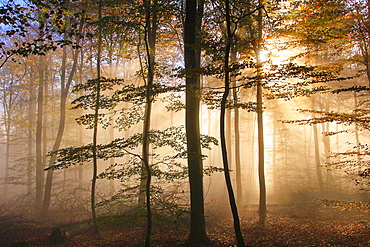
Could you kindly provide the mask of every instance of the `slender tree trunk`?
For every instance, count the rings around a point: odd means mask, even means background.
[[[79,67],[79,74],[78,72],[79,78],[78,76],[79,84],[82,84],[83,80],[83,76],[84,60],[84,55],[83,50],[81,50],[80,59],[78,69]],[[78,185],[80,189],[82,188],[83,184],[83,166],[80,165],[78,169]],[[83,129],[81,125],[80,125],[76,128],[78,128],[78,134],[79,132],[78,139],[78,144],[81,145],[83,144]],[[81,115],[80,113],[79,115]]]
[[[95,202],[96,187],[97,173],[98,166],[97,153],[97,142],[98,126],[99,112],[100,104],[101,84],[100,79],[101,81],[101,60],[102,38],[102,28],[101,24],[102,18],[102,5],[101,0],[99,0],[98,5],[98,45],[97,50],[98,48],[97,55],[97,75],[96,98],[96,103],[94,113],[94,120],[93,133],[92,148],[93,170],[91,189],[91,203],[92,219],[94,231],[94,234],[99,234],[97,223],[96,211]]]
[[[193,71],[200,66],[200,51],[196,48],[199,41],[197,36],[201,29],[201,21],[203,14],[203,7],[204,1],[186,0],[186,14],[184,26],[184,37],[185,51],[184,55],[185,65],[185,69],[190,72],[186,77],[186,106],[185,121],[187,141],[188,161],[190,192],[190,212],[191,216],[190,225],[190,233],[188,238],[188,242],[194,244],[202,244],[210,242],[205,229],[203,189],[203,167],[201,155],[200,138],[199,109],[200,101],[197,95],[200,88],[200,75]]]
[[[262,85],[261,80],[257,80],[257,112],[258,134],[258,152],[259,156],[258,161],[258,170],[259,184],[260,190],[259,211],[261,213],[266,213],[267,209],[266,202],[266,188],[265,181],[264,160],[264,140],[263,119],[263,115],[262,94]]]
[[[225,135],[225,120],[226,106],[227,100],[230,90],[230,79],[229,62],[232,43],[234,31],[231,30],[230,2],[227,0],[225,2],[226,24],[227,31],[226,42],[226,47],[224,57],[224,84],[225,90],[221,101],[220,118],[220,135],[222,155],[224,173],[229,199],[230,205],[232,212],[234,223],[234,228],[237,242],[238,246],[245,247],[243,236],[242,236],[240,224],[237,207],[231,181],[229,167],[227,148],[227,145]]]
[[[39,59],[39,72],[38,70],[39,76],[38,90],[37,105],[37,115],[36,138],[36,205],[35,203],[36,209],[36,213],[40,212],[42,204],[43,180],[44,175],[43,174],[43,170],[44,166],[42,156],[42,139],[43,117],[44,91],[44,57],[40,56]]]
[[[10,162],[10,157],[11,135],[11,126],[13,107],[13,99],[14,95],[13,88],[13,81],[10,81],[10,84],[7,90],[4,90],[4,94],[3,96],[4,100],[3,104],[4,108],[4,114],[3,116],[4,120],[4,124],[6,135],[6,141],[5,146],[6,144],[5,159],[5,173],[4,177],[5,181],[4,188],[4,195],[7,196],[9,191],[8,190],[8,182],[7,180],[9,176]]]
[[[146,12],[145,38],[145,42],[147,57],[147,61],[148,71],[146,80],[147,82],[146,98],[145,113],[143,128],[143,138],[142,155],[143,167],[145,170],[145,187],[147,218],[147,225],[145,241],[145,246],[149,247],[150,243],[152,226],[151,196],[151,190],[150,192],[152,174],[149,162],[149,136],[151,123],[152,101],[153,96],[152,89],[154,82],[154,74],[155,52],[155,45],[157,26],[157,19],[156,12],[152,10],[151,1],[149,0],[144,0],[144,4]],[[154,9],[157,5],[157,1],[155,0],[153,4]]]
[[[258,172],[260,192],[259,207],[259,214],[265,215],[267,211],[266,200],[266,194],[264,158],[264,140],[263,117],[263,102],[262,71],[262,67],[261,54],[262,46],[261,48],[262,42],[262,36],[263,28],[262,19],[263,9],[259,8],[258,13],[258,17],[257,21],[258,29],[257,40],[255,48],[255,52],[257,63],[257,112],[258,134],[258,152],[259,156],[258,167]],[[260,0],[258,5],[262,5],[262,1]]]
[[[27,194],[31,196],[32,186],[32,173],[34,162],[34,133],[33,129],[35,118],[34,120],[35,105],[34,84],[33,78],[30,78],[29,93],[29,97],[28,122],[28,126],[27,147],[27,158],[28,156],[27,163]]]
[[[314,124],[312,125],[313,129],[314,140],[315,152],[316,170],[318,181],[319,189],[320,193],[323,193],[324,191],[324,187],[322,175],[321,166],[321,161],[319,143],[318,132],[317,128],[317,124]],[[315,100],[312,96],[312,109],[316,111],[316,107]]]
[[[115,181],[114,179],[110,179],[109,182],[109,195],[112,196],[115,194]],[[112,142],[114,139],[114,128],[112,124],[109,128],[109,142]],[[109,159],[109,165],[112,166],[115,164],[115,158],[113,157]],[[112,121],[114,121],[113,119]]]
[[[146,188],[145,186],[146,192],[146,199],[147,221],[147,225],[145,241],[145,246],[150,246],[150,240],[151,236],[152,224],[151,199],[151,190],[150,192],[152,174],[151,173],[151,169],[149,163],[149,140],[150,122],[151,110],[152,106],[151,101],[151,90],[148,84],[147,94],[146,99],[149,100],[146,104],[145,114],[146,117],[144,121],[144,124],[143,129],[144,127],[143,136],[143,143],[142,156],[143,162],[146,172]]]
[[[226,138],[226,145],[228,156],[228,157],[230,164],[230,169],[234,169],[231,167],[233,166],[232,157],[232,118],[232,110],[230,109],[226,109],[225,115],[226,121],[226,126],[225,130]],[[227,100],[231,100],[231,96],[230,93]]]
[[[239,109],[235,107],[234,112],[234,122],[235,142],[235,160],[236,180],[237,200],[238,203],[242,204],[243,200],[242,182],[242,178],[240,154],[240,140],[239,119]],[[233,95],[237,101],[237,97],[234,89]]]
[[[10,160],[10,140],[11,142],[10,133],[10,128],[11,126],[10,121],[9,110],[5,117],[5,121],[6,137],[6,143],[5,162],[5,172],[4,177],[5,181],[4,188],[4,196],[8,197],[7,196],[9,192],[8,189],[9,189],[8,186],[7,180],[9,176]]]
[[[251,156],[250,167],[250,186],[252,193],[251,191],[250,196],[254,195],[255,188],[256,184],[255,179],[255,158],[256,160],[255,153],[255,146],[256,126],[256,114],[253,114],[249,120],[250,127],[249,130],[251,130],[249,134],[250,134],[250,152]]]
[[[46,108],[49,100],[49,83],[48,78],[45,78],[44,83],[44,101],[45,103],[43,117],[42,139],[42,161],[43,167],[44,169],[46,164],[47,158],[48,138],[48,134],[49,126],[48,121],[49,123],[49,118],[48,109]],[[43,183],[45,178],[44,174],[45,174],[43,170]],[[49,61],[46,61],[46,65],[48,62]],[[47,66],[45,69],[47,70]]]
[[[61,71],[62,71],[61,76],[61,93],[60,98],[59,119],[59,123],[58,132],[52,150],[53,152],[59,149],[61,144],[64,132],[66,119],[66,112],[67,98],[70,87],[77,68],[79,50],[75,50],[73,54],[73,63],[71,71],[67,82],[65,82],[66,78],[67,47],[64,47],[63,50],[62,64]],[[43,206],[42,211],[43,217],[47,216],[49,209],[51,197],[51,193],[53,180],[53,169],[49,169],[47,173],[47,177],[46,178],[44,195]],[[56,156],[52,155],[49,160],[49,167],[53,166],[56,160]],[[79,32],[81,33],[84,24],[83,19],[80,24]],[[75,43],[79,44],[79,37]]]
[[[107,77],[110,78],[114,78],[117,74],[118,61],[117,60],[115,66],[113,66],[113,51],[116,47],[115,46],[113,35],[112,34],[109,38],[108,55],[108,60],[109,68],[108,66]],[[108,142],[112,142],[114,139],[115,134],[114,133],[114,124],[113,126],[114,120],[114,116],[112,116],[112,123],[109,127],[109,138]],[[112,196],[115,194],[115,180],[110,178],[109,183],[109,195]],[[114,165],[115,161],[115,157],[113,157],[109,159],[109,164],[110,166]]]
[[[326,189],[328,193],[330,189],[331,191],[332,189],[333,177],[330,166],[331,159],[330,157],[331,149],[330,140],[330,136],[329,136],[325,134],[323,136],[324,149],[325,157],[325,163],[327,163],[328,164],[326,168]],[[325,99],[325,111],[329,112],[330,110],[330,102],[329,95],[326,95]],[[324,133],[326,132],[330,132],[330,123],[328,122],[322,124],[322,128]]]
[[[306,166],[307,182],[310,182],[311,180],[311,176],[309,164],[309,157],[311,156],[310,152],[311,148],[310,149],[311,138],[308,139],[310,140],[307,140],[307,133],[306,126],[304,126],[304,149],[305,151],[304,156],[305,156],[304,158]],[[313,135],[308,135],[311,137]]]
[[[82,189],[83,183],[83,166],[81,165],[79,165],[78,170],[78,188]],[[76,128],[78,128],[78,145],[83,145],[83,129],[81,125],[80,125]]]
[[[253,27],[253,21],[251,17],[248,17],[249,27],[249,32],[250,38],[253,43],[253,49],[255,54],[256,62],[257,76],[256,85],[257,121],[258,149],[258,168],[259,190],[259,204],[260,222],[263,223],[266,216],[267,211],[266,200],[266,194],[264,158],[264,141],[263,118],[263,97],[262,74],[262,61],[261,56],[262,46],[263,24],[263,8],[260,7],[263,6],[263,0],[258,0],[258,6],[257,25],[255,29]],[[252,6],[251,0],[247,3]]]
[[[238,101],[236,77],[232,79],[233,95],[233,99],[235,107],[234,108],[234,134],[235,138],[234,143],[235,141],[234,150],[235,169],[236,173],[236,190],[237,194],[236,198],[239,205],[241,204],[243,199],[242,196],[243,195],[242,188],[242,175],[241,170],[240,149],[240,139],[239,118],[240,118],[239,113],[239,107],[237,107]],[[236,53],[237,53],[236,49],[236,45],[234,45],[231,50],[231,59],[232,63],[237,62]]]
[[[273,124],[273,129],[272,152],[272,161],[273,177],[273,181],[274,194],[276,195],[278,191],[278,184],[277,165],[276,158],[277,154],[276,150],[277,146],[276,143],[277,143],[276,139],[277,131],[277,121],[274,121]],[[273,119],[277,119],[275,115]]]
[[[360,142],[358,126],[356,122],[355,123],[355,137],[356,143],[357,159],[357,163],[358,163],[357,167],[357,171],[359,174],[362,170],[361,161],[361,157],[360,153],[361,151],[360,146]],[[358,93],[354,92],[354,98],[355,110],[359,109],[358,108],[358,101],[357,94]]]
[[[100,96],[100,82],[98,82],[97,89],[97,95],[96,100],[97,102],[95,108],[94,115],[94,119],[93,140],[92,144],[93,164],[93,172],[92,176],[91,193],[91,203],[92,219],[94,231],[94,234],[99,234],[99,231],[97,225],[97,221],[95,205],[96,184],[97,176],[98,163],[97,158],[97,144],[98,122],[99,106]],[[98,72],[98,77],[100,81],[100,72]]]

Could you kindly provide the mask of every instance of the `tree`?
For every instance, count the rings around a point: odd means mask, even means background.
[[[234,126],[235,144],[234,151],[235,155],[236,187],[237,201],[239,205],[243,202],[242,181],[241,164],[240,137],[240,133],[239,122],[240,116],[239,111],[239,107],[235,107],[234,110]],[[234,106],[237,106],[239,102],[238,95],[237,80],[235,77],[231,78],[232,84],[232,90],[233,102]],[[236,57],[237,53],[237,36],[235,35],[233,47],[231,49],[231,62],[234,63],[238,62]]]
[[[4,178],[6,182],[5,185],[4,194],[7,195],[8,191],[7,181],[9,177],[12,138],[14,130],[13,124],[14,124],[15,113],[17,105],[21,99],[22,95],[19,75],[18,76],[14,70],[12,74],[11,70],[13,66],[9,67],[5,67],[1,68],[2,74],[0,103],[1,103],[3,115],[3,124],[5,131],[5,171]]]
[[[145,171],[145,175],[144,178],[146,179],[145,184],[146,199],[147,221],[147,228],[145,242],[145,246],[150,246],[150,241],[152,225],[151,197],[151,182],[152,176],[151,169],[149,163],[149,135],[151,126],[150,122],[151,118],[153,95],[152,89],[154,81],[155,50],[155,44],[157,28],[157,15],[155,10],[154,10],[157,6],[158,2],[155,0],[152,5],[150,0],[144,0],[143,4],[145,9],[145,20],[144,39],[147,57],[147,71],[146,81],[145,104],[145,110],[143,128],[143,134],[142,157],[143,167]]]
[[[67,80],[66,76],[67,70],[66,66],[67,60],[67,48],[65,45],[63,48],[60,85],[61,85],[60,99],[59,118],[59,124],[58,131],[51,153],[59,149],[61,144],[65,128],[66,116],[67,99],[73,79],[75,75],[77,68],[79,50],[77,49],[73,50],[72,59],[72,66]],[[53,177],[53,169],[48,169],[45,185],[44,196],[43,200],[42,213],[44,217],[48,214],[49,207],[51,198],[51,193]],[[54,163],[56,158],[54,155],[50,157],[48,167],[51,167]],[[84,17],[82,17],[80,22],[79,29],[79,33],[81,33],[84,25]],[[80,36],[77,36],[76,45],[79,46],[80,40]],[[67,32],[64,35],[65,40],[67,37]],[[65,3],[68,5],[68,2]]]
[[[96,64],[97,75],[95,93],[96,98],[95,99],[95,104],[93,107],[94,112],[93,117],[93,125],[92,150],[93,172],[92,178],[91,191],[91,202],[92,220],[95,234],[99,233],[97,225],[95,198],[96,185],[98,164],[97,147],[99,112],[101,105],[101,63],[102,41],[102,2],[103,1],[99,0],[98,5],[98,25],[97,29],[98,33],[97,56],[97,66]]]
[[[259,208],[259,212],[262,217],[263,218],[267,211],[266,198],[266,193],[264,156],[264,141],[263,118],[263,107],[262,103],[263,97],[261,75],[262,77],[262,62],[261,58],[262,46],[263,20],[263,7],[262,9],[263,4],[261,0],[259,0],[258,5],[260,6],[258,10],[257,23],[257,33],[255,38],[252,30],[251,37],[253,41],[253,47],[256,59],[257,79],[257,93],[257,112],[258,134],[258,154],[259,152],[258,161],[258,172],[260,191]]]
[[[234,227],[237,241],[239,246],[245,246],[243,236],[242,236],[237,207],[231,181],[229,167],[227,150],[225,134],[225,118],[226,104],[227,100],[230,90],[230,69],[229,64],[231,49],[233,45],[234,35],[237,29],[237,23],[232,23],[232,18],[230,8],[230,1],[226,0],[224,4],[225,4],[225,9],[226,31],[225,40],[224,67],[224,87],[225,87],[221,102],[220,117],[220,129],[221,143],[222,155],[224,171],[225,179],[229,196],[230,206],[232,211],[234,222]],[[234,27],[231,25],[234,24]]]
[[[42,205],[42,197],[44,178],[44,172],[43,174],[44,164],[42,158],[42,135],[44,107],[44,93],[45,75],[45,71],[44,58],[41,56],[39,56],[38,73],[38,87],[37,106],[36,129],[36,135],[35,139],[36,143],[36,201],[35,206],[36,212],[40,212]]]
[[[321,168],[321,157],[320,152],[319,139],[318,128],[317,124],[312,124],[314,140],[315,152],[315,157],[316,171],[318,182],[319,189],[320,193],[323,193],[324,191],[324,186],[322,173]],[[312,109],[315,110],[316,106],[316,102],[314,101],[318,100],[314,97],[311,98],[312,102]],[[313,115],[313,119],[314,117],[316,115]]]
[[[292,47],[303,47],[304,51],[297,56],[301,57],[311,58],[315,65],[326,67],[329,72],[347,75],[349,84],[365,84],[369,85],[369,43],[369,30],[367,27],[369,23],[369,1],[356,1],[336,0],[326,1],[317,0],[313,1],[297,1],[290,6],[296,9],[294,15],[290,15],[286,16],[287,21],[283,29],[282,33],[297,40]],[[315,139],[317,174],[320,191],[324,191],[324,183],[321,172],[321,164],[319,152],[319,144],[317,138],[317,124],[321,123],[326,125],[332,121],[339,123],[345,123],[347,113],[339,112],[332,112],[328,109],[322,109],[316,108],[315,98],[312,99],[312,109],[301,111],[312,113],[312,118],[308,121],[302,121],[298,120],[296,123],[306,124],[310,123],[313,126]],[[363,87],[339,85],[331,85],[335,88],[340,86],[348,87],[348,89],[339,89],[333,92],[341,92],[348,91],[356,94],[362,91]],[[335,167],[340,167],[339,163],[331,161],[332,156],[327,154],[326,157],[328,168]],[[337,133],[325,130],[324,136],[325,140],[324,146],[326,151],[330,148],[326,135],[332,135]],[[351,122],[355,127],[355,133],[357,133],[357,115]],[[357,134],[355,134],[356,143],[360,142]],[[343,156],[339,155],[332,155],[335,157],[345,157],[344,153]],[[363,111],[355,109],[350,115],[357,111]],[[356,144],[356,149],[362,145]],[[360,148],[355,153],[360,154]],[[329,190],[328,183],[325,189]],[[352,164],[352,162],[347,160],[348,164]]]
[[[198,96],[200,88],[200,74],[196,72],[200,65],[200,52],[199,47],[200,41],[199,33],[200,35],[204,6],[204,0],[186,0],[184,31],[184,54],[186,77],[186,113],[185,113],[187,144],[190,193],[190,212],[191,216],[190,231],[188,242],[194,244],[202,244],[210,242],[205,229],[204,209],[203,190],[203,168],[201,155],[200,140],[199,111],[200,100]]]
[[[345,152],[332,153],[330,156],[332,158],[328,164],[331,167],[337,169],[344,169],[348,175],[352,176],[356,184],[363,190],[369,190],[368,188],[370,184],[369,177],[368,144],[364,143],[356,145],[351,149]],[[349,112],[342,112],[326,111],[311,109],[300,109],[299,112],[303,113],[308,112],[316,115],[313,118],[304,120],[290,120],[284,122],[298,124],[315,124],[331,122],[348,126],[352,125],[364,130],[369,131],[370,127],[368,123],[368,108],[366,104],[359,104],[362,105],[361,109],[355,109]],[[351,93],[356,92],[362,92],[367,96],[369,89],[368,87],[360,86],[355,86],[333,90],[332,91],[333,94],[349,92]],[[335,133],[326,133],[332,135],[341,133],[341,132]],[[357,160],[360,155],[361,161]],[[342,132],[348,132],[348,129]]]

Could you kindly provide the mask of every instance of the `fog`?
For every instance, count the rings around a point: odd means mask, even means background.
[[[368,25],[369,3],[346,1],[325,2],[257,1],[164,1],[124,2],[108,4],[104,1],[84,3],[79,1],[48,2],[43,5],[5,1],[1,4],[0,71],[0,246],[23,246],[59,244],[63,246],[144,246],[177,246],[181,244],[189,246],[358,246],[368,244],[370,187],[369,162],[369,82],[370,78]]]
[[[362,144],[367,142],[367,130],[355,130],[354,126],[345,126],[334,123],[317,124],[318,134],[320,164],[316,163],[313,124],[300,125],[282,122],[286,120],[307,119],[311,117],[311,113],[299,113],[296,109],[310,109],[313,99],[321,103],[330,102],[330,109],[350,109],[354,102],[353,96],[337,97],[327,93],[285,101],[281,99],[266,100],[264,112],[265,173],[267,190],[267,204],[296,203],[318,199],[355,200],[365,201],[369,199],[367,192],[362,191],[360,185],[356,185],[356,167],[342,168],[329,163],[334,162],[330,155],[351,151],[357,144],[356,133]],[[34,189],[34,167],[29,172],[25,162],[27,147],[22,144],[25,137],[20,129],[12,136],[7,179],[5,175],[5,161],[2,167],[3,181],[1,186],[3,202],[22,202],[25,212],[33,212]],[[240,206],[258,204],[258,178],[257,163],[258,159],[256,113],[240,109],[239,131],[240,132],[242,197],[238,202]],[[84,202],[80,201],[78,206],[85,206],[85,217],[89,217],[88,210],[88,197],[92,171],[89,163],[75,165],[65,169],[55,171],[54,176],[52,207],[56,210],[60,207],[58,200],[62,200],[64,205],[69,199],[72,203],[69,214],[74,212],[73,201],[80,197],[78,193],[86,193]],[[175,112],[166,110],[163,100],[168,95],[160,95],[153,106],[152,123],[152,130],[163,130],[171,126],[184,126],[184,109]],[[204,176],[205,199],[207,206],[227,205],[227,195],[223,174],[220,170]],[[87,130],[73,120],[79,113],[75,110],[68,110],[69,114],[65,135],[63,139],[63,146],[82,146],[91,142],[92,130]],[[138,176],[119,179],[99,179],[97,188],[99,201],[107,200],[122,189],[130,185],[135,186]],[[201,109],[201,133],[219,139],[219,109],[211,109],[203,103]],[[106,144],[117,138],[127,138],[143,129],[140,121],[129,129],[120,131],[111,125],[98,130],[98,144]],[[44,143],[45,152],[49,152],[56,132],[57,112],[50,108],[46,112],[49,116],[45,119],[47,139]],[[203,149],[204,158],[203,163],[205,168],[210,166],[222,168],[222,159],[219,145],[210,145],[210,149]],[[157,180],[157,184],[164,187],[166,192],[171,193],[175,190],[181,190],[183,199],[188,203],[188,182],[185,178],[178,181]],[[231,121],[226,123],[230,129],[229,159],[235,190],[235,153],[234,110],[228,110]],[[130,154],[126,157],[106,160],[99,159],[98,173],[104,172],[111,163],[123,163],[129,159]],[[172,155],[176,152],[167,147],[151,149],[152,154],[158,156]],[[320,192],[317,168],[322,174],[323,190]],[[2,149],[2,160],[6,161],[4,143]],[[32,173],[32,179],[27,181],[26,172]],[[139,155],[141,151],[139,147],[131,151]],[[244,100],[253,100],[253,89],[251,95]],[[186,160],[182,158],[179,162],[186,166]],[[328,132],[338,132],[338,135],[327,135]],[[27,183],[31,183],[31,189],[27,191]],[[125,83],[130,84],[131,80],[127,77]],[[55,100],[56,96],[50,96],[50,101]],[[113,119],[121,115],[112,114]],[[46,162],[50,156],[43,156]],[[133,197],[130,203],[136,204]],[[152,158],[153,164],[156,158]],[[162,169],[168,169],[162,165]],[[183,99],[184,95],[179,93]]]

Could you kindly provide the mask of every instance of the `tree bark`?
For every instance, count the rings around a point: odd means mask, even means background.
[[[58,131],[53,147],[52,152],[58,150],[60,147],[64,132],[66,119],[66,114],[67,96],[77,68],[78,56],[79,50],[75,50],[73,54],[73,63],[69,77],[67,82],[65,82],[66,78],[66,73],[67,51],[65,46],[63,49],[62,65],[61,70],[62,71],[61,76],[61,93],[60,97],[59,120],[59,124]],[[51,197],[51,192],[53,180],[53,169],[48,169],[45,185],[43,205],[42,212],[43,217],[47,216],[49,209]],[[48,166],[50,167],[55,164],[56,159],[56,155],[51,155]],[[83,18],[80,24],[79,31],[81,33],[84,23]],[[80,39],[78,37],[75,43],[79,44]]]
[[[227,148],[225,133],[225,121],[226,105],[230,90],[230,77],[229,64],[230,54],[234,32],[231,29],[230,3],[229,0],[226,0],[225,3],[226,24],[227,32],[226,41],[226,45],[224,57],[224,93],[221,101],[220,118],[220,135],[222,156],[224,172],[225,180],[229,197],[229,201],[233,217],[234,225],[234,229],[238,246],[243,247],[245,246],[244,240],[241,231],[240,222],[236,203],[231,181],[229,167]]]
[[[233,95],[234,107],[234,140],[235,143],[234,148],[235,172],[236,170],[236,190],[237,194],[236,198],[239,205],[242,203],[242,194],[243,196],[242,189],[241,165],[240,156],[240,140],[239,119],[239,109],[237,106],[238,102],[237,87],[236,89],[237,84],[235,78],[232,81],[233,90],[232,88]],[[236,55],[236,49],[235,45],[234,45],[231,50],[231,61],[233,62],[237,62]]]
[[[34,135],[33,126],[35,123],[34,113],[36,109],[35,108],[34,82],[33,77],[30,78],[29,91],[29,98],[28,102],[29,106],[28,111],[28,126],[27,147],[27,157],[28,155],[27,162],[27,194],[31,196],[32,186],[32,169],[34,162]]]
[[[321,159],[318,136],[317,124],[314,124],[312,125],[313,129],[314,140],[315,152],[316,170],[318,181],[319,189],[320,193],[323,193],[324,191],[324,187],[322,175],[321,166]],[[315,100],[312,96],[312,109],[316,111],[316,107]]]
[[[102,28],[101,24],[102,18],[102,5],[101,0],[99,0],[98,5],[98,30],[97,65],[97,75],[96,98],[96,103],[94,111],[94,119],[93,132],[92,149],[93,171],[92,177],[91,192],[91,203],[92,219],[94,231],[94,234],[99,234],[99,230],[98,230],[96,213],[95,200],[97,173],[98,166],[97,153],[97,145],[98,123],[100,103],[101,85],[100,79],[101,81],[101,60],[102,38]]]
[[[154,74],[155,52],[155,45],[157,26],[157,16],[155,11],[152,11],[151,0],[144,0],[144,6],[146,11],[145,36],[145,44],[147,56],[147,63],[148,69],[146,81],[147,81],[146,100],[144,121],[143,128],[143,141],[142,152],[143,170],[145,170],[145,187],[147,219],[147,226],[145,240],[145,246],[149,247],[151,238],[152,222],[151,199],[151,190],[150,192],[152,174],[149,162],[149,136],[151,124],[151,120],[152,104],[153,96],[152,89],[154,82]],[[154,8],[156,7],[157,1],[155,0],[153,4]]]
[[[5,181],[4,186],[4,196],[7,197],[8,193],[8,189],[9,189],[7,180],[9,176],[10,163],[11,147],[11,136],[12,130],[11,132],[13,108],[16,103],[18,97],[15,91],[14,90],[14,81],[12,77],[10,80],[6,80],[4,84],[8,84],[7,85],[3,85],[6,90],[3,90],[2,100],[3,110],[3,116],[5,132],[6,136],[5,146],[5,172],[4,177]]]
[[[257,38],[255,46],[255,54],[257,62],[257,113],[258,135],[258,152],[259,156],[258,161],[258,172],[260,193],[259,204],[259,211],[260,215],[264,216],[267,212],[266,197],[265,170],[264,159],[264,138],[263,115],[263,98],[262,75],[262,68],[261,51],[263,26],[262,19],[263,9],[259,7],[258,11],[257,24]],[[262,1],[260,0],[258,5],[262,5]]]
[[[43,117],[44,91],[44,57],[40,55],[38,67],[39,66],[38,72],[39,74],[38,78],[39,80],[38,86],[37,109],[37,115],[36,138],[36,203],[35,205],[36,213],[40,212],[42,204],[42,199],[43,185],[44,175],[43,171],[44,167],[42,156],[42,139]]]
[[[187,73],[186,80],[186,109],[185,120],[187,144],[190,191],[190,211],[191,215],[190,226],[190,233],[187,241],[192,244],[202,244],[209,243],[205,228],[203,189],[203,167],[201,155],[200,138],[199,108],[200,102],[198,95],[200,88],[200,76],[195,69],[200,67],[200,51],[197,47],[199,40],[198,34],[201,29],[201,21],[203,14],[203,7],[204,1],[186,0],[186,13],[184,27],[184,51],[185,69]]]

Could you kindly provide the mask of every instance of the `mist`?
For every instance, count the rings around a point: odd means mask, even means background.
[[[5,19],[1,21],[0,112],[1,119],[0,172],[0,246],[56,245],[61,246],[362,246],[368,245],[370,188],[369,175],[369,54],[369,36],[361,21],[369,15],[368,4],[343,1],[304,3],[212,1],[208,2],[146,1],[142,3],[68,2],[47,3],[43,6],[32,3],[19,4],[9,1],[0,5]],[[6,17],[13,18],[13,22],[6,21]]]

